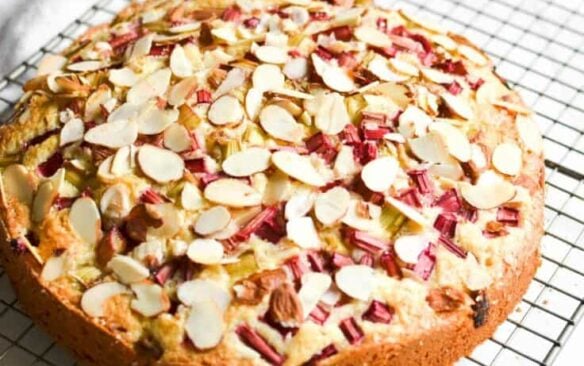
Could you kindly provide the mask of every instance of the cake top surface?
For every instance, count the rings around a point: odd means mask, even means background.
[[[529,110],[494,72],[491,60],[470,42],[401,10],[382,10],[362,1],[280,1],[148,1],[131,5],[110,24],[91,29],[62,54],[48,57],[39,66],[39,76],[28,82],[12,123],[0,130],[3,217],[15,252],[30,256],[47,288],[128,344],[146,345],[159,358],[194,361],[207,357],[245,359],[255,363],[292,364],[314,363],[354,345],[376,341],[396,342],[446,322],[450,313],[471,318],[479,328],[488,308],[484,293],[520,257],[527,231],[532,230],[532,196],[537,193],[542,141]]]

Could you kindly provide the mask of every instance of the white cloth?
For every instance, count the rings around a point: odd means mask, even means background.
[[[94,4],[97,0],[0,0],[0,76],[4,76],[12,70],[19,64],[33,54],[41,47]]]

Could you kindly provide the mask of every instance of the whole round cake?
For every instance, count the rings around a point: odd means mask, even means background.
[[[0,245],[3,264],[24,309],[59,342],[69,347],[85,365],[447,365],[468,354],[496,329],[522,297],[539,263],[539,244],[543,230],[544,171],[541,136],[528,108],[495,72],[490,58],[465,39],[400,10],[384,10],[362,0],[308,1],[151,0],[132,3],[110,24],[92,28],[61,54],[43,59],[36,77],[24,85],[25,94],[15,110],[12,123],[0,128],[1,196],[0,213],[5,239]]]

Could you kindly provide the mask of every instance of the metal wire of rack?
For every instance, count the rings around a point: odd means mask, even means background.
[[[475,350],[470,358],[460,361],[460,365],[551,365],[584,312],[584,225],[584,94],[580,92],[584,87],[584,1],[524,0],[380,0],[385,5],[411,10],[429,19],[433,19],[455,32],[463,34],[485,50],[495,59],[498,72],[513,86],[521,91],[523,97],[536,113],[536,119],[545,135],[547,182],[547,199],[545,211],[546,234],[542,243],[543,263],[523,300],[505,323],[501,325],[493,337]],[[31,322],[19,306],[3,271],[0,267],[0,365],[74,365],[75,360]],[[6,77],[0,81],[0,121],[6,121],[20,96],[22,84],[36,73],[36,65],[45,54],[58,52],[90,27],[110,20],[130,0],[101,0]]]

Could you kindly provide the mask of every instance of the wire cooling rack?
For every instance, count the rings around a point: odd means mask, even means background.
[[[580,93],[584,86],[584,0],[421,0],[391,1],[383,0],[379,3],[414,11],[466,36],[489,53],[496,61],[498,72],[519,90],[536,112],[536,118],[545,136],[547,177],[546,234],[542,242],[543,263],[522,302],[491,339],[477,348],[470,358],[460,361],[460,365],[551,365],[584,312],[584,198],[584,94]],[[43,365],[73,366],[75,360],[31,322],[19,307],[5,274],[0,267],[0,366]],[[110,20],[130,0],[102,0],[94,6],[0,82],[0,121],[6,121],[20,96],[23,83],[35,75],[37,62],[46,54],[58,52],[90,27]]]

